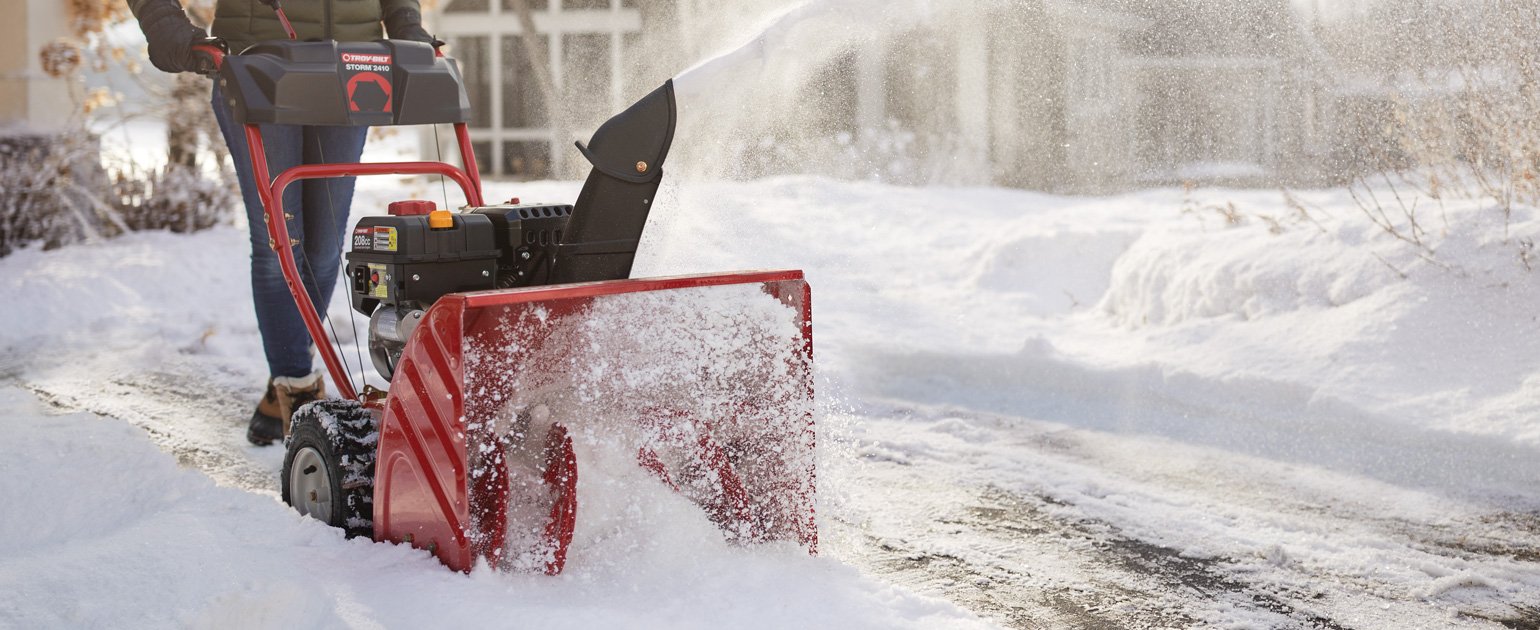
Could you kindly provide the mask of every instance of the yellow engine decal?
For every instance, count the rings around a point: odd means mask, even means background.
[[[388,299],[389,278],[384,264],[368,263],[368,289],[367,294],[371,297],[383,299]]]
[[[376,226],[374,229],[373,245],[371,249],[375,251],[387,251],[394,252],[398,250],[397,229],[393,227],[383,226]]]

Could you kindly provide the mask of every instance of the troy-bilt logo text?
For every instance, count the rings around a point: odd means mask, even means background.
[[[341,59],[347,70],[361,70],[386,71],[393,60],[391,54],[375,54],[342,52]]]
[[[392,84],[390,79],[392,58],[392,54],[341,52],[340,58],[344,66],[345,87],[350,111],[369,113],[392,112]]]

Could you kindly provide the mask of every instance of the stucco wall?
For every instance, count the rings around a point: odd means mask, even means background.
[[[5,18],[0,20],[0,125],[23,125],[45,128],[58,126],[67,120],[71,109],[67,82],[48,77],[42,72],[38,52],[43,45],[67,34],[68,19],[64,3],[57,0],[11,0],[7,3]]]

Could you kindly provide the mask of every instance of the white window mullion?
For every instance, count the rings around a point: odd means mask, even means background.
[[[561,20],[552,19],[552,26],[548,31],[548,56],[556,102],[548,103],[548,137],[552,177],[560,177],[564,176],[565,152],[561,150],[567,140],[559,136],[554,124],[549,124],[553,120],[556,109],[561,108],[566,92],[565,86],[563,45],[565,34],[560,28]],[[550,7],[554,17],[560,17],[560,0],[551,0]]]
[[[504,153],[500,136],[504,123],[503,113],[504,109],[503,94],[504,77],[503,66],[502,44],[504,36],[500,33],[489,33],[489,82],[492,91],[491,106],[491,118],[488,125],[500,139],[493,142],[490,150],[493,173],[500,176],[504,173]],[[493,12],[500,4],[499,0],[492,0]]]

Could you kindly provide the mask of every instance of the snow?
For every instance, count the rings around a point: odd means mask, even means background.
[[[1498,211],[1477,203],[1448,200],[1432,230],[1437,264],[1368,224],[1345,190],[1298,193],[1316,217],[1299,216],[1277,191],[1157,190],[1106,198],[1069,198],[1006,190],[890,187],[793,178],[677,188],[679,210],[650,229],[656,246],[639,264],[647,273],[732,266],[742,260],[807,267],[814,288],[819,359],[860,438],[861,457],[940,478],[945,487],[996,487],[1069,505],[1076,517],[1114,524],[1119,535],[1228,565],[1224,572],[1287,589],[1328,576],[1377,584],[1369,591],[1398,603],[1375,624],[1397,625],[1433,607],[1445,618],[1448,590],[1431,582],[1468,570],[1502,583],[1460,602],[1506,602],[1532,616],[1540,569],[1521,550],[1533,529],[1540,475],[1533,389],[1540,366],[1540,291],[1518,253],[1540,224],[1520,212],[1505,238]],[[1486,539],[1522,559],[1452,560],[1422,549],[1424,535],[1454,530],[1445,541]],[[916,500],[905,491],[852,492],[847,509],[875,520],[895,518],[895,497]],[[934,557],[958,557],[959,537],[944,528],[928,539],[901,528],[898,534]],[[1379,602],[1355,600],[1359,589],[1315,587],[1353,612]],[[668,243],[758,243],[756,249],[670,250]],[[893,489],[896,479],[855,466],[851,475]],[[1235,203],[1238,225],[1207,209],[1227,204]],[[1199,605],[1190,619],[1235,620]],[[1255,602],[1233,614],[1255,622]],[[1072,462],[1053,461],[1069,442]],[[1515,533],[1487,524],[1512,520]],[[1387,529],[1360,520],[1402,523]],[[937,504],[967,500],[942,494]]]
[[[580,513],[566,572],[558,577],[446,569],[424,551],[351,539],[294,513],[275,496],[282,451],[246,445],[243,425],[266,377],[248,288],[246,228],[227,225],[196,234],[144,233],[0,258],[0,290],[14,305],[0,316],[0,536],[0,627],[393,627],[517,625],[568,627],[1535,627],[1540,621],[1540,289],[1529,266],[1540,217],[1523,207],[1510,220],[1483,203],[1450,198],[1422,205],[1423,250],[1392,238],[1366,219],[1348,192],[1222,189],[1159,189],[1102,197],[1068,197],[994,188],[906,187],[799,176],[724,183],[747,146],[774,152],[773,131],[800,121],[796,86],[828,60],[925,24],[950,29],[990,2],[836,0],[735,8],[701,42],[738,44],[678,76],[680,139],[635,267],[638,277],[776,267],[805,269],[815,297],[818,557],[791,542],[733,545],[702,511],[635,465],[635,445],[596,420],[578,432]],[[614,300],[592,327],[557,342],[635,346],[630,360],[573,365],[579,408],[624,398],[609,385],[691,387],[692,364],[646,359],[675,353],[751,372],[731,351],[737,327],[792,336],[787,309],[761,295],[737,318],[701,301]],[[361,181],[354,214],[378,213],[395,198],[441,198],[441,183],[405,177]],[[157,123],[132,120],[103,137],[106,156],[151,164],[163,147]],[[364,326],[339,293],[327,312],[357,379],[370,371],[356,340]],[[573,200],[577,182],[489,183],[488,199]],[[1256,164],[1209,161],[1176,174],[1238,182],[1258,173]],[[697,332],[704,355],[633,311]],[[390,159],[408,143],[402,134],[371,141],[370,159]],[[848,170],[895,174],[866,155]],[[977,172],[968,160],[954,160],[946,173]]]
[[[295,515],[273,498],[218,485],[200,472],[180,468],[133,426],[87,414],[49,412],[29,393],[10,386],[0,389],[0,427],[7,433],[3,471],[13,482],[0,491],[7,508],[0,516],[0,531],[10,543],[0,560],[0,618],[7,627],[185,627],[236,628],[429,627],[485,624],[511,620],[542,627],[971,627],[979,625],[951,606],[867,578],[839,563],[795,553],[767,553],[665,536],[646,553],[611,547],[580,553],[568,574],[558,577],[502,575],[482,568],[468,576],[449,571],[422,550],[343,539],[338,531]],[[666,533],[671,520],[666,513],[652,533]],[[654,525],[643,517],[628,526]]]
[[[275,627],[413,627],[510,619],[560,627],[972,627],[989,624],[1250,627],[1331,623],[1353,627],[1474,627],[1533,619],[1540,594],[1540,292],[1520,253],[1540,229],[1540,217],[1523,208],[1506,227],[1495,208],[1452,198],[1425,220],[1432,255],[1378,232],[1344,191],[1302,191],[1291,204],[1277,191],[1156,189],[1108,197],[1064,197],[994,188],[918,188],[788,176],[748,183],[674,179],[660,192],[635,270],[639,277],[780,266],[806,269],[815,297],[820,555],[811,559],[795,545],[731,546],[697,509],[630,467],[589,448],[594,469],[565,576],[450,572],[420,550],[346,539],[276,501],[280,451],[244,445],[242,428],[264,374],[246,277],[246,231],[230,225],[196,234],[142,233],[50,251],[24,250],[0,260],[0,291],[16,303],[0,329],[1,502],[0,625],[11,627]],[[361,182],[356,213],[379,213],[390,199],[439,195],[437,183],[380,178]],[[573,200],[577,182],[491,184],[489,199]],[[350,313],[340,296],[329,309],[349,361],[359,365]],[[626,376],[667,381],[668,367],[656,367]]]
[[[246,233],[230,226],[191,235],[147,233],[0,259],[0,290],[16,304],[0,328],[0,464],[6,477],[0,521],[0,626],[410,627],[508,620],[565,627],[967,627],[987,624],[1258,627],[1309,625],[1314,618],[1349,627],[1479,627],[1532,620],[1540,606],[1540,289],[1518,253],[1540,228],[1533,211],[1517,212],[1506,237],[1496,210],[1452,199],[1427,225],[1435,260],[1369,226],[1345,191],[1296,191],[1311,217],[1299,216],[1276,190],[1153,190],[1110,197],[1065,197],[991,188],[911,188],[798,176],[740,183],[673,179],[660,194],[635,272],[645,276],[750,268],[803,267],[813,288],[818,387],[820,556],[785,545],[741,548],[725,543],[699,512],[639,474],[612,488],[588,487],[592,507],[563,577],[450,572],[419,550],[353,540],[295,515],[274,497],[281,452],[244,445],[241,430],[265,375],[246,281]],[[438,185],[388,178],[361,182],[357,212],[379,212],[391,198],[438,194]],[[492,183],[488,198],[573,199],[576,182]],[[339,296],[329,313],[356,364],[347,306]],[[1234,203],[1237,222],[1212,209]]]
[[[655,546],[658,532],[684,532],[690,544],[723,537],[702,510],[691,508],[685,495],[704,505],[717,505],[723,486],[702,440],[720,449],[736,444],[753,445],[734,464],[745,493],[747,519],[725,518],[723,525],[731,539],[812,540],[814,437],[806,426],[814,411],[798,313],[767,293],[763,285],[751,284],[595,297],[579,318],[539,305],[503,307],[495,326],[467,330],[466,391],[477,393],[470,416],[491,420],[467,425],[471,484],[509,487],[529,498],[509,501],[507,531],[534,534],[533,541],[509,533],[504,559],[516,566],[544,566],[551,551],[538,534],[551,510],[539,463],[551,425],[559,423],[572,438],[579,465],[578,499],[583,514],[573,538],[575,548],[645,549]],[[655,513],[660,505],[689,516],[653,526],[635,528],[639,516]],[[648,451],[657,471],[637,466],[638,452]],[[606,555],[578,552],[573,562],[588,562]],[[679,491],[666,490],[654,473]]]

